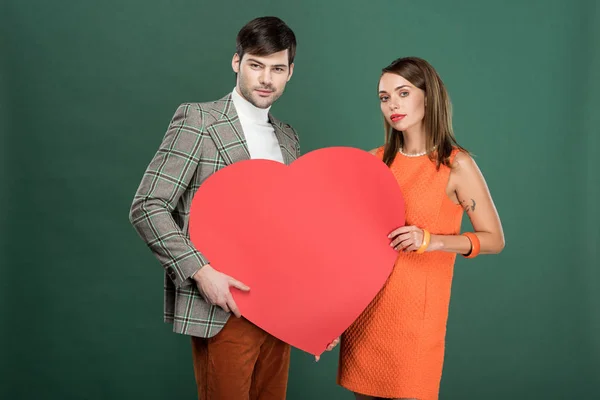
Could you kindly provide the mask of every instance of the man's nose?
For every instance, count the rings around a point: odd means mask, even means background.
[[[260,83],[263,85],[270,85],[272,81],[271,72],[269,69],[265,68],[262,72],[260,76]]]

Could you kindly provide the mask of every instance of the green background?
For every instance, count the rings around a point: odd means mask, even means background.
[[[303,153],[322,147],[342,145],[369,149],[382,144],[381,118],[375,89],[381,68],[399,56],[416,55],[431,61],[444,79],[454,104],[454,126],[460,143],[472,151],[487,180],[503,222],[507,245],[502,254],[457,261],[447,336],[447,351],[441,390],[441,399],[594,399],[600,388],[600,260],[596,246],[600,243],[600,177],[593,162],[600,145],[598,136],[600,97],[600,8],[597,1],[550,0],[508,1],[240,1],[233,2],[110,0],[102,2],[63,0],[58,2],[4,0],[0,5],[1,230],[0,323],[0,399],[192,399],[195,395],[189,340],[162,323],[162,269],[128,222],[128,210],[144,170],[157,148],[173,113],[181,102],[219,99],[235,86],[230,65],[237,32],[248,20],[261,15],[279,15],[294,29],[298,39],[297,67],[284,96],[273,107],[273,113],[299,130]],[[293,352],[288,399],[352,399],[350,393],[335,384],[337,349],[316,364],[308,354]]]

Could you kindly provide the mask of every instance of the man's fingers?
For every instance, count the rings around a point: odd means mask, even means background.
[[[197,288],[200,295],[206,302],[210,303],[210,302],[204,291],[200,285],[201,284],[196,283],[196,288]]]
[[[229,280],[229,285],[241,290],[245,291],[249,291],[250,289],[249,287],[241,282],[236,280],[236,279],[230,277]]]
[[[327,347],[326,350],[329,351],[333,350],[336,347],[340,340],[340,338],[337,338],[331,342]]]
[[[222,308],[225,312],[230,312],[230,310],[227,303],[225,302],[221,302],[223,303],[217,303],[218,306]]]
[[[239,318],[241,315],[237,306],[231,294],[229,294],[227,300],[227,304],[230,310],[235,316]]]

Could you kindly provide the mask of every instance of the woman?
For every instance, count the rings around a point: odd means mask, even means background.
[[[406,205],[406,225],[390,233],[390,243],[399,253],[394,269],[382,290],[357,320],[342,336],[338,380],[340,385],[354,392],[357,399],[365,400],[381,398],[431,400],[438,398],[443,363],[445,335],[453,268],[457,253],[471,259],[478,255],[499,253],[504,248],[504,238],[500,220],[482,174],[468,152],[457,144],[451,125],[451,106],[444,84],[432,66],[423,59],[410,57],[397,59],[382,71],[378,89],[385,130],[385,144],[372,152],[390,167],[402,190]],[[459,233],[463,210],[467,213],[475,232]]]

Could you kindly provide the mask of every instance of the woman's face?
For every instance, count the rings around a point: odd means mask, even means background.
[[[381,78],[379,84],[379,94],[381,110],[385,118],[392,127],[398,131],[409,131],[421,129],[425,111],[425,95],[424,91],[416,87],[410,82],[398,74],[390,73],[384,73]]]

